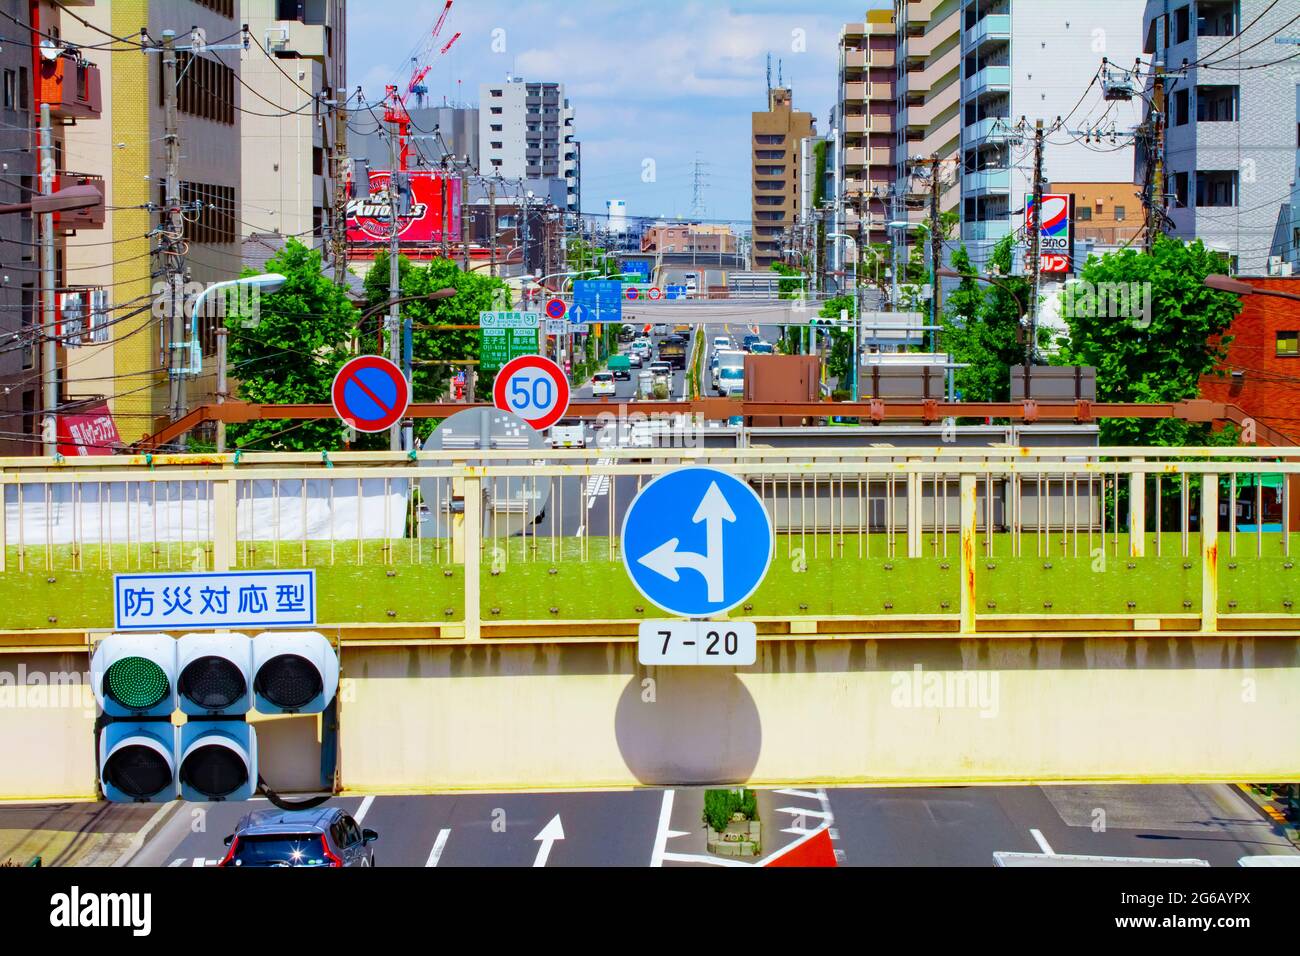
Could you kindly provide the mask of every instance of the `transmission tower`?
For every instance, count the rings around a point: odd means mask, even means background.
[[[707,209],[704,197],[704,188],[709,175],[703,170],[710,164],[701,161],[698,153],[693,166],[693,195],[691,207],[691,218],[703,219]]]

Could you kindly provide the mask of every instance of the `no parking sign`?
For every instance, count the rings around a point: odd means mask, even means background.
[[[410,397],[410,388],[401,368],[386,358],[376,355],[366,355],[349,360],[337,373],[332,385],[331,394],[334,410],[343,422],[357,431],[371,433],[385,430],[400,421],[408,408]]]

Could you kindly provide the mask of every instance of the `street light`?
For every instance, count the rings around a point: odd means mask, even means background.
[[[75,211],[93,207],[104,203],[104,195],[96,186],[80,185],[65,188],[50,194],[34,196],[30,202],[0,206],[0,215],[27,212],[42,214],[66,211]]]
[[[1300,294],[1290,293],[1257,287],[1225,275],[1213,274],[1205,277],[1203,281],[1204,285],[1214,290],[1232,293],[1240,296],[1257,295],[1276,297],[1300,302]]]
[[[244,286],[257,289],[261,292],[274,292],[281,288],[287,280],[285,276],[277,273],[271,273],[221,282],[207,286],[195,299],[192,314],[197,325],[205,298],[218,290]],[[228,330],[223,324],[216,329],[218,348],[217,360],[218,364],[217,405],[224,404],[227,391],[227,342]],[[225,421],[218,419],[217,430],[217,452],[224,452],[226,437]]]
[[[858,263],[857,244],[855,238],[845,233],[832,232],[827,234],[827,238],[843,239],[853,244],[854,257],[853,262],[853,284],[852,288],[853,296],[853,347],[851,363],[852,373],[852,386],[851,395],[852,399],[855,403],[859,398],[858,371],[858,332],[859,326],[858,303]]]

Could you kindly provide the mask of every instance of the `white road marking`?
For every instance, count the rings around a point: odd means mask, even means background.
[[[821,800],[821,795],[814,791],[795,789],[778,789],[773,792],[775,793],[803,799]]]
[[[439,832],[425,865],[427,867],[436,867],[444,850],[451,831],[451,828],[443,828]]]
[[[194,867],[202,867],[206,865],[208,861],[201,857],[197,857],[199,858],[194,858],[191,865]]]
[[[167,865],[170,867],[178,867],[184,864],[184,858],[177,858]]]
[[[1042,833],[1037,829],[1031,829],[1030,833],[1044,854],[1050,856],[1055,856],[1056,854],[1046,840]]]
[[[545,867],[554,843],[565,838],[560,816],[558,812],[534,839],[541,843],[537,856],[533,864],[534,867]]]
[[[780,812],[789,813],[796,816],[805,816],[817,818],[828,822],[833,820],[833,816],[828,809],[822,811],[796,807],[785,807],[781,808],[777,808],[776,812]]]
[[[650,867],[661,867],[664,859],[669,857],[665,852],[667,839],[676,837],[690,835],[685,832],[670,829],[671,816],[674,802],[675,790],[665,790],[663,796],[650,863]]]
[[[368,795],[363,800],[357,811],[353,816],[356,823],[360,824],[369,810],[375,799],[374,795]]]

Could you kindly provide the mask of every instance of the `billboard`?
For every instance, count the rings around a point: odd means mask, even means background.
[[[1040,258],[1040,271],[1046,273],[1071,273],[1074,254],[1073,194],[1044,194],[1039,246]],[[1029,194],[1026,198],[1025,217],[1026,245],[1031,244],[1036,219],[1033,196]],[[1030,262],[1026,258],[1026,269],[1030,269]]]
[[[444,208],[447,221],[446,238],[448,242],[459,242],[461,234],[460,209],[460,183],[457,178],[433,172],[407,172],[411,187],[409,210],[398,217],[399,240],[402,245],[441,243],[444,238]],[[373,170],[370,174],[370,196],[352,198],[347,205],[347,241],[352,244],[369,245],[387,243],[391,237],[389,186],[390,172]],[[399,210],[405,204],[399,201]]]

